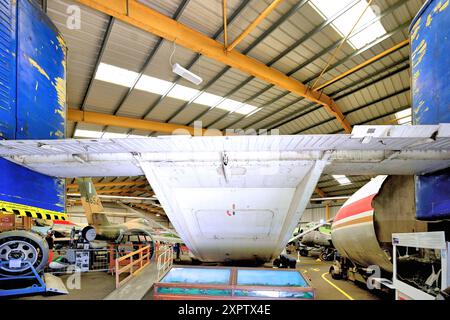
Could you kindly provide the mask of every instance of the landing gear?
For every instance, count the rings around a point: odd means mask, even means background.
[[[332,248],[324,248],[320,254],[319,258],[323,261],[332,261],[334,258],[334,249]]]
[[[31,265],[38,273],[47,265],[49,254],[49,250],[47,242],[43,238],[36,234],[31,232],[18,230],[0,233],[0,261],[4,262],[5,261],[18,260],[27,262],[30,264],[23,264],[13,265],[9,263],[3,264],[0,268],[0,275],[27,275],[32,273]]]
[[[329,272],[332,278],[336,280],[338,280],[342,278],[342,275],[336,266],[335,267],[334,265],[330,267]]]
[[[273,261],[273,266],[279,268],[290,268],[295,269],[296,267],[296,261],[295,259],[290,257],[287,255],[281,254],[280,256]]]
[[[300,255],[304,257],[307,257],[309,253],[309,251],[307,249],[303,248],[299,250]]]

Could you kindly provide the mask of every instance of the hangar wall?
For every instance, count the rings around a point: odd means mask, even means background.
[[[303,223],[307,223],[312,222],[319,221],[322,219],[326,219],[326,211],[325,206],[316,206],[314,207],[310,207],[306,209],[305,209],[304,213],[300,222]],[[329,206],[329,210],[330,218],[334,217],[342,205],[334,204]]]
[[[113,223],[123,223],[133,219],[140,218],[139,216],[131,213],[124,208],[119,206],[112,203],[103,203],[103,206],[106,212],[110,212],[119,214],[123,214],[123,216],[108,217],[109,221]],[[87,221],[84,215],[82,206],[76,205],[78,206],[71,206],[67,208],[68,217],[72,222],[82,224],[87,224]],[[158,217],[154,216],[152,219],[164,225],[169,227],[167,220],[163,217]]]

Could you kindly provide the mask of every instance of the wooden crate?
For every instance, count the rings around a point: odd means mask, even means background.
[[[15,215],[11,214],[0,214],[0,232],[9,231],[15,229]]]

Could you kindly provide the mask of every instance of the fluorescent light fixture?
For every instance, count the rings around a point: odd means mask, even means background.
[[[346,11],[331,23],[334,29],[343,37],[344,37],[348,34],[359,17],[367,5],[367,0],[360,0],[356,5]],[[368,43],[387,33],[380,21],[376,21],[357,34],[349,37],[348,41],[355,49],[359,49]],[[312,5],[325,19],[329,19],[349,4],[354,0],[341,0],[337,1],[325,0],[311,0]],[[355,30],[375,19],[376,15],[370,7],[366,11],[355,28]]]
[[[396,113],[395,112],[395,117],[399,125],[411,125],[412,123],[412,109],[410,108],[403,110]]]
[[[258,108],[249,104],[245,104],[241,102],[206,92],[200,94],[200,90],[184,86],[150,76],[143,75],[136,85],[136,89],[160,95],[164,95],[168,91],[167,96],[176,99],[184,101],[190,101],[195,98],[194,103],[211,107],[215,106],[217,108],[246,115],[256,111]],[[97,71],[95,78],[97,80],[115,84],[120,86],[131,87],[139,74],[136,72],[103,63],[101,63]],[[87,136],[85,132],[83,137],[96,138],[102,137],[100,132],[100,136]]]
[[[341,185],[348,185],[353,183],[344,175],[332,175],[333,178]]]
[[[186,69],[177,63],[174,63],[172,67],[172,71],[176,74],[189,81],[197,85],[198,85],[204,80],[199,76]]]
[[[74,134],[74,137],[77,138],[101,138],[103,132],[99,131],[86,130],[80,129],[77,128]]]

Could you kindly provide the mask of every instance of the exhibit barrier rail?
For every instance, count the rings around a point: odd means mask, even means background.
[[[158,255],[156,256],[157,262],[157,277],[158,281],[162,279],[162,278],[171,268],[173,264],[173,247],[171,246],[162,246],[158,248]]]
[[[135,275],[140,272],[143,268],[150,264],[151,250],[151,246],[148,245],[126,255],[120,257],[115,260],[116,289],[131,279]],[[121,279],[122,274],[127,275]],[[126,261],[125,265],[121,264]]]

